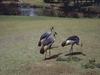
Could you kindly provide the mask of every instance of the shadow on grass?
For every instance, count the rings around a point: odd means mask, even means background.
[[[66,57],[64,56],[62,57],[58,57],[56,61],[60,61],[73,62],[78,62],[82,60],[81,58],[74,56],[70,56]]]
[[[57,54],[56,54],[47,58],[43,59],[46,60],[54,59],[58,57],[60,57],[58,56],[62,54],[63,53],[59,53]]]
[[[81,55],[85,56],[87,55],[81,52],[72,52],[74,53],[70,53],[63,55],[65,56],[58,57],[56,61],[61,61],[74,62],[78,62],[82,60],[83,59],[74,55]]]
[[[75,52],[71,53],[65,54],[65,56],[77,55],[81,55],[85,56],[87,55],[81,52]]]

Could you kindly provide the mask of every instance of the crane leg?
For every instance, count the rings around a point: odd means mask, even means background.
[[[51,55],[51,50],[49,48],[49,58]]]
[[[73,51],[73,43],[71,46],[70,53],[74,52]]]
[[[47,50],[45,53],[45,60],[47,55]]]

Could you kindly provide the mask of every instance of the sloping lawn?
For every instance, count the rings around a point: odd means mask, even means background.
[[[68,75],[100,75],[100,68],[90,69],[83,69],[81,66],[82,63],[86,63],[91,58],[95,58],[97,63],[100,63],[100,19],[78,18],[80,19],[70,18],[66,18],[48,17],[39,16],[34,17],[16,16],[0,16],[0,75],[45,75]],[[78,47],[79,46],[74,47],[74,51],[82,52],[87,55],[85,56],[78,55],[77,57],[82,59],[81,61],[77,62],[72,62],[68,63],[65,61],[56,61],[56,58],[51,60],[43,61],[44,55],[42,55],[39,53],[39,49],[40,49],[37,45],[39,38],[43,32],[49,31],[50,26],[54,26],[56,31],[57,31],[58,35],[56,36],[56,40],[54,46],[58,46],[58,48],[56,48],[52,49],[52,55],[63,53],[67,54],[69,51],[70,46],[62,48],[61,45],[60,47],[62,41],[67,37],[71,35],[78,35],[80,38],[83,44],[83,46],[82,48]]]

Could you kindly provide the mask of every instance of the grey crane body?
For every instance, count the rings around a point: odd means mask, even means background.
[[[46,38],[48,38],[51,34],[51,32],[44,32],[46,33],[42,34],[38,43],[38,46],[41,46],[41,41],[42,41]]]
[[[51,32],[46,32],[43,34],[42,35],[40,38],[40,40],[45,39],[43,38],[48,38],[51,34]]]
[[[55,35],[58,33],[54,31],[54,27],[51,27],[50,30],[50,32],[46,32],[42,34],[38,43],[38,46],[41,46],[41,42],[46,38],[47,38],[51,35],[53,35],[55,38]]]
[[[42,45],[42,46],[40,50],[41,55],[42,54],[46,53],[44,52],[48,50],[46,49],[50,49],[55,40],[53,35],[51,35],[47,38],[43,39],[42,43],[41,41]]]
[[[74,44],[79,45],[80,39],[78,36],[74,35],[69,37],[64,41],[63,41],[61,45],[62,47],[66,46],[71,45],[70,52],[70,53],[73,52],[73,46],[76,45]]]
[[[51,49],[50,51],[51,47],[55,41],[55,39],[54,35],[51,34],[48,38],[44,38],[41,43],[41,46],[40,53],[43,54],[45,53],[45,60],[47,56],[47,52],[49,49],[49,58],[51,55]]]
[[[79,45],[79,42],[80,40],[78,36],[72,36],[68,37],[65,41],[63,41],[61,45],[62,45],[62,47],[69,45],[73,45],[71,44],[75,45],[73,44]]]
[[[44,54],[45,52],[45,57],[46,59],[47,51],[48,49],[49,51],[49,57],[51,55],[51,51],[50,50],[52,45],[55,41],[55,35],[57,35],[57,32],[54,31],[54,27],[53,26],[50,30],[52,31],[50,32],[46,32],[43,34],[42,34],[38,43],[38,46],[41,46],[40,51],[41,54]]]

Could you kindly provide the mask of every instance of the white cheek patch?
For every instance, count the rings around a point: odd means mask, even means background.
[[[69,44],[71,41],[72,40],[68,40],[67,39],[66,44]]]
[[[66,44],[71,44],[75,42],[72,40],[68,40],[67,39]]]

